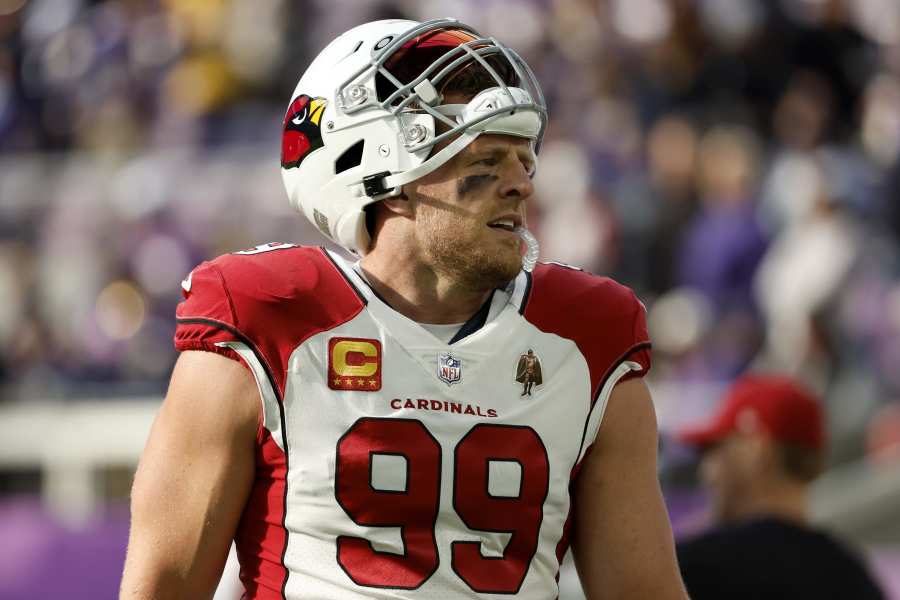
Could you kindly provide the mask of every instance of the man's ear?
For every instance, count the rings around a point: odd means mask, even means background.
[[[769,471],[777,470],[781,469],[779,449],[778,443],[769,435],[765,432],[761,432],[751,437],[751,450],[754,462],[761,467]]]

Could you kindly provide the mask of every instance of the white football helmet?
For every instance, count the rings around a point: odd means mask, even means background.
[[[371,241],[365,223],[365,205],[399,194],[402,186],[437,169],[482,133],[502,133],[531,139],[537,154],[546,125],[547,113],[541,89],[530,67],[512,50],[452,18],[419,22],[400,20],[377,21],[355,27],[331,42],[312,62],[297,85],[284,120],[281,160],[283,180],[292,206],[303,212],[327,237],[354,253],[365,254]],[[473,75],[479,84],[466,104],[444,104],[443,92],[453,89],[453,82]],[[433,145],[450,137],[453,141],[432,155]]]

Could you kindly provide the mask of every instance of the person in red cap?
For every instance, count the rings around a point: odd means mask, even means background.
[[[678,545],[677,553],[684,581],[693,600],[710,598],[749,599],[881,599],[885,596],[860,557],[833,537],[812,527],[808,521],[808,486],[823,471],[827,440],[821,405],[811,392],[787,377],[768,375],[747,375],[738,379],[728,390],[719,409],[708,422],[680,431],[679,439],[701,451],[700,478],[709,489],[716,526],[712,530]]]

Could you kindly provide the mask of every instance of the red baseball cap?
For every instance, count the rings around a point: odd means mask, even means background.
[[[825,446],[826,438],[822,409],[816,397],[808,390],[788,377],[773,375],[747,375],[737,379],[728,390],[718,411],[707,423],[684,429],[677,436],[680,441],[693,446],[702,447],[713,445],[733,433],[751,433],[762,430],[777,441],[821,450]]]

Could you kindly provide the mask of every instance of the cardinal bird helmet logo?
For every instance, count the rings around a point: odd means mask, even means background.
[[[284,119],[281,158],[281,164],[283,168],[290,168],[297,167],[309,153],[323,146],[320,125],[321,118],[325,108],[326,102],[324,98],[312,98],[306,95],[300,95],[291,102]]]

